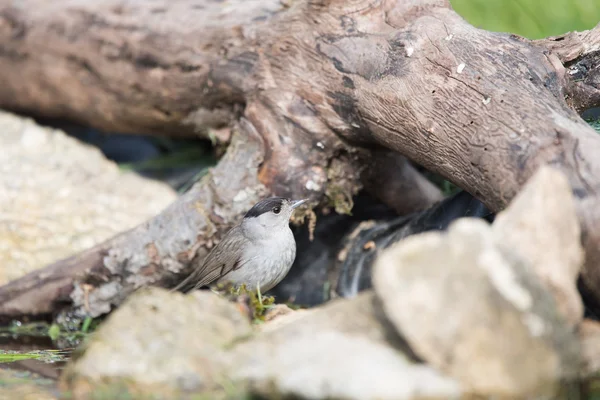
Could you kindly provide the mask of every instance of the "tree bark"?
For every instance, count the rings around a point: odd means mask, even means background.
[[[103,129],[188,136],[204,134],[206,129],[232,124],[236,129],[225,157],[196,187],[156,218],[81,255],[57,263],[0,288],[0,315],[40,314],[54,311],[58,300],[67,300],[75,313],[96,316],[107,312],[135,289],[148,284],[165,285],[189,272],[210,246],[258,198],[268,194],[312,198],[312,205],[331,203],[341,212],[351,207],[351,197],[363,184],[398,210],[414,208],[416,203],[431,204],[441,197],[400,159],[380,157],[381,152],[394,151],[441,175],[481,199],[493,210],[502,210],[540,165],[549,163],[565,172],[576,196],[587,260],[582,276],[587,288],[600,300],[600,138],[576,113],[600,103],[600,25],[590,31],[537,41],[476,29],[456,14],[445,0],[366,1],[362,0],[222,1],[215,0],[147,1],[106,0],[101,2],[28,0],[15,4],[2,0],[0,8],[0,107],[47,116],[69,118]],[[391,188],[416,188],[416,194],[394,196],[381,184],[373,184],[373,176],[384,176]]]

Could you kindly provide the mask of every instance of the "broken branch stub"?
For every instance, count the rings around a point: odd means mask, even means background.
[[[595,104],[595,68],[588,69],[577,87],[588,91],[572,90],[575,81],[566,68],[586,57],[588,65],[596,65],[599,27],[561,41],[530,41],[511,35],[475,29],[453,11],[446,0],[379,1],[295,1],[291,3],[235,1],[227,6],[208,0],[133,2],[114,0],[99,2],[26,0],[20,9],[5,1],[0,6],[0,107],[45,115],[68,117],[105,129],[184,135],[201,135],[204,124],[216,127],[233,123],[243,114],[242,129],[217,167],[194,190],[151,221],[101,246],[109,252],[90,269],[82,268],[66,281],[87,281],[96,270],[112,271],[103,276],[119,290],[97,292],[104,305],[118,305],[124,296],[143,284],[159,284],[190,268],[190,258],[179,255],[204,251],[255,199],[268,193],[321,200],[323,196],[347,199],[361,187],[361,179],[381,148],[395,151],[445,177],[475,195],[496,211],[503,209],[541,165],[550,164],[564,172],[575,195],[586,250],[585,283],[600,299],[600,158],[600,139],[573,109]],[[34,293],[20,299],[21,311],[47,309],[54,295],[37,298]],[[30,276],[0,289],[0,299],[11,300],[14,288],[36,277]],[[425,189],[417,198],[432,199],[438,195]],[[393,195],[378,193],[387,203],[394,203]],[[71,261],[61,261],[47,269],[51,272]],[[75,308],[83,310],[75,291]]]

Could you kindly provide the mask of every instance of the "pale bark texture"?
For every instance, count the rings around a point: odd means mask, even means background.
[[[103,129],[182,136],[206,135],[206,129],[233,126],[234,134],[226,155],[205,179],[166,211],[146,223],[74,258],[64,260],[0,288],[0,316],[56,312],[58,302],[66,300],[68,308],[78,314],[102,315],[142,285],[167,285],[184,276],[222,233],[255,201],[268,194],[313,199],[312,206],[332,204],[341,212],[351,207],[351,197],[363,186],[401,213],[425,207],[442,198],[404,159],[382,154],[393,151],[443,176],[485,202],[492,210],[502,210],[541,164],[551,164],[566,173],[577,202],[587,260],[582,275],[587,290],[600,300],[600,137],[579,117],[578,112],[600,104],[600,25],[590,31],[537,41],[474,28],[452,10],[448,1],[440,0],[292,0],[287,2],[274,0],[88,1],[1,0],[0,9],[0,107],[44,116],[65,117]]]

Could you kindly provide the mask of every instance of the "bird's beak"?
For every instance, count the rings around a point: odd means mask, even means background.
[[[303,199],[301,200],[293,201],[291,207],[293,209],[295,209],[309,200],[310,199]]]

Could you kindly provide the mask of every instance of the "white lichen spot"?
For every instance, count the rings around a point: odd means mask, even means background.
[[[462,63],[458,65],[457,69],[457,73],[460,74],[461,74],[465,67],[466,66],[465,63]]]
[[[183,269],[185,265],[171,258],[167,257],[168,258],[164,258],[161,262],[161,266],[170,272],[176,273],[180,273]]]
[[[244,190],[242,190],[235,195],[233,199],[234,202],[240,202],[245,201],[248,197],[248,193]]]
[[[576,67],[574,67],[568,70],[568,74],[573,75],[577,74],[579,71],[580,70]]]
[[[319,142],[316,143],[316,146],[321,149],[324,149],[325,147],[323,143],[319,141]]]
[[[491,97],[484,97],[483,101],[482,101],[484,105],[486,105],[490,103],[491,99]]]
[[[308,180],[305,186],[307,190],[318,191],[321,189],[320,185],[318,184],[312,180]]]
[[[406,55],[407,57],[411,57],[412,53],[413,55],[414,49],[413,47],[407,47],[406,50]]]
[[[528,313],[522,317],[522,321],[526,326],[533,337],[537,337],[541,336],[545,333],[546,327],[545,329],[545,324],[542,318],[534,314]]]
[[[512,268],[495,248],[491,247],[483,251],[478,258],[478,266],[484,269],[487,273],[493,285],[503,297],[521,311],[529,310],[533,303],[532,295],[523,287],[519,284]]]
[[[445,39],[446,41],[450,41],[453,37],[452,33],[451,35],[450,33]]]
[[[353,123],[352,121],[351,126],[355,128],[360,128],[360,125],[354,122]]]

